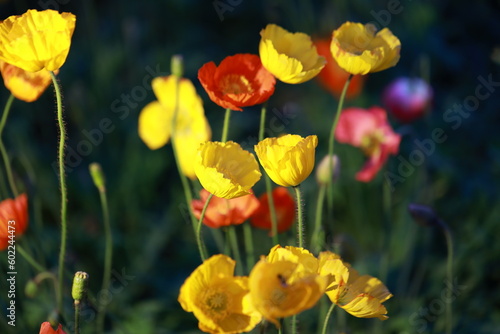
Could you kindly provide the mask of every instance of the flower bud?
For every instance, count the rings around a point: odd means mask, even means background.
[[[87,290],[87,284],[89,277],[89,275],[85,272],[79,271],[77,272],[76,272],[74,277],[72,289],[72,297],[74,301],[75,304],[79,304],[81,300],[85,298]]]
[[[104,192],[105,190],[105,177],[100,164],[98,163],[92,163],[89,165],[89,169],[93,182],[100,192]]]
[[[383,100],[389,112],[399,121],[404,123],[408,123],[413,121],[424,115],[431,103],[433,96],[433,91],[430,85],[422,79],[416,78],[400,77],[387,86],[383,94]]]
[[[432,208],[428,206],[419,204],[412,203],[408,205],[408,210],[414,221],[418,224],[422,226],[429,227],[437,227],[444,228],[443,223]]]
[[[177,76],[175,77],[181,78],[183,75],[184,66],[183,65],[183,57],[180,55],[173,55],[171,59],[171,71],[172,75]]]
[[[32,279],[28,281],[25,286],[25,295],[29,298],[34,298],[36,295],[38,291],[38,286],[36,282]]]
[[[316,172],[316,179],[319,185],[328,185],[330,177],[332,177],[332,182],[334,182],[338,179],[340,172],[340,161],[336,154],[332,155],[326,155],[318,165]]]

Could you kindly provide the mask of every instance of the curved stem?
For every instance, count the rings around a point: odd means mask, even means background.
[[[4,163],[9,184],[15,198],[19,194],[14,180],[10,163],[7,152],[2,139],[2,134],[5,127],[7,118],[11,108],[11,106],[15,98],[12,94],[10,94],[3,111],[2,117],[0,121],[0,150]]]
[[[447,260],[447,272],[448,288],[451,290],[450,293],[453,293],[453,256],[454,258],[453,251],[453,241],[452,237],[451,232],[447,226],[443,229],[446,239],[448,253]],[[448,334],[452,334],[452,301],[449,301],[446,305],[446,317],[447,321],[446,332]]]
[[[200,255],[202,262],[206,260],[208,256],[207,257],[207,252],[201,236],[201,229],[203,224],[203,220],[210,201],[212,199],[213,195],[214,194],[210,194],[207,199],[201,213],[200,220],[199,218],[196,234],[196,238]]]
[[[242,262],[237,239],[236,230],[236,226],[232,225],[234,226],[228,226],[228,237],[229,237],[233,255],[236,262],[236,274],[240,277],[243,273]]]
[[[224,119],[222,135],[221,142],[223,142],[223,143],[227,141],[229,124],[230,121],[231,109],[227,108],[225,113],[225,117]]]
[[[59,257],[58,278],[58,294],[57,307],[60,314],[63,314],[63,293],[64,281],[63,277],[64,273],[64,263],[66,250],[67,228],[67,223],[66,219],[67,211],[67,203],[66,182],[64,166],[64,154],[66,134],[63,118],[62,97],[59,85],[56,77],[54,73],[50,72],[56,96],[57,106],[57,116],[60,134],[59,135],[58,166],[59,164],[59,178],[61,197],[61,240]]]
[[[298,242],[298,246],[302,248],[303,246],[304,248],[303,233],[304,235],[303,226],[303,218],[302,201],[300,187],[300,185],[296,185],[298,186],[293,187],[295,191],[297,204],[297,218],[298,226],[297,224]]]
[[[23,256],[26,261],[38,271],[40,272],[44,272],[47,270],[37,262],[21,245],[17,244],[16,246],[16,250]]]
[[[321,222],[323,207],[323,205],[326,192],[326,184],[321,184],[319,188],[318,199],[316,208],[315,219],[315,226],[311,241],[311,247],[314,253],[318,253],[321,249],[323,245],[324,241],[320,238],[322,221]]]
[[[112,235],[109,216],[109,211],[107,199],[106,188],[102,187],[99,191],[101,205],[103,213],[103,218],[105,233],[105,252],[104,269],[102,283],[102,291],[107,291],[109,290],[111,275],[112,258],[113,254],[113,244]],[[97,333],[103,333],[104,329],[104,321],[107,303],[103,303],[99,302],[99,308],[97,318]]]
[[[336,304],[334,303],[333,302],[329,309],[325,317],[325,319],[323,325],[322,334],[326,334],[328,325],[329,319],[334,309]]]
[[[277,226],[277,222],[276,209],[274,203],[274,199],[272,195],[272,186],[271,181],[268,175],[264,171],[265,176],[266,192],[267,193],[269,209],[271,221],[271,232],[273,240],[273,244],[275,245],[279,244],[279,240]],[[264,137],[265,122],[267,109],[265,103],[261,110],[261,114],[259,132],[259,141],[263,141]]]
[[[332,127],[330,131],[328,151],[328,155],[329,157],[333,156],[334,148],[334,137],[336,129],[340,116],[343,106],[347,90],[349,86],[350,82],[352,78],[351,74],[346,81],[339,99],[337,110],[333,120]],[[330,158],[330,162],[329,171],[330,175],[328,181],[328,191],[327,193],[328,207],[330,215],[333,209],[333,168],[332,161]]]

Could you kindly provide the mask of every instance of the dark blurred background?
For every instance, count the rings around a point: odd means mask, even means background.
[[[258,53],[259,33],[268,23],[275,23],[288,30],[305,32],[316,38],[327,37],[345,21],[370,22],[389,29],[402,41],[401,60],[395,68],[369,75],[361,95],[345,105],[364,107],[382,105],[381,90],[398,76],[419,76],[428,80],[435,92],[431,112],[423,119],[404,125],[391,118],[395,130],[403,135],[399,157],[406,159],[416,149],[415,140],[429,139],[433,130],[441,127],[448,138],[401,182],[393,185],[390,218],[384,217],[383,202],[384,172],[397,172],[401,161],[394,156],[375,180],[366,185],[353,180],[363,161],[362,152],[344,145],[337,145],[343,167],[335,196],[335,219],[327,229],[330,249],[340,243],[343,256],[363,273],[382,277],[395,296],[386,303],[391,318],[383,323],[348,316],[347,323],[352,332],[417,333],[444,332],[444,309],[439,301],[445,288],[446,245],[440,230],[414,225],[406,209],[410,201],[430,205],[450,226],[455,239],[455,270],[454,333],[500,333],[500,244],[496,239],[500,232],[500,134],[500,1],[361,0],[313,1],[186,0],[182,1],[83,1],[74,0],[4,1],[0,1],[0,18],[24,13],[28,9],[53,9],[75,13],[77,21],[69,56],[59,75],[64,94],[65,118],[68,131],[67,181],[69,194],[68,287],[73,271],[81,270],[89,272],[94,301],[100,290],[104,241],[98,194],[89,176],[88,164],[99,161],[106,175],[114,240],[114,278],[117,288],[108,307],[106,326],[108,333],[197,333],[197,319],[182,310],[176,300],[181,283],[200,262],[190,223],[185,217],[186,207],[170,145],[151,152],[137,135],[137,115],[146,104],[156,99],[150,87],[152,77],[170,74],[170,58],[177,53],[184,57],[186,77],[195,82],[216,140],[220,139],[223,111],[209,99],[196,78],[198,69],[208,61],[220,62],[226,56],[241,53]],[[48,268],[55,271],[59,246],[59,190],[55,168],[58,134],[55,118],[54,94],[51,87],[34,103],[15,101],[3,137],[18,178],[22,179],[30,198],[30,228],[21,242]],[[272,113],[291,115],[279,132],[319,135],[317,162],[326,154],[329,128],[338,102],[314,80],[300,85],[278,84],[268,106]],[[50,284],[44,284],[33,299],[23,295],[23,285],[36,274],[18,255],[18,327],[6,326],[4,316],[0,321],[2,333],[36,333],[55,305]],[[229,137],[250,150],[256,141],[260,111],[257,106],[233,113]],[[483,80],[490,81],[491,94],[470,115],[447,122],[445,113],[474,94]],[[302,186],[306,195],[306,216],[312,221],[317,190],[313,176]],[[84,309],[83,333],[92,333],[94,316],[92,302]],[[255,240],[262,239],[261,254],[266,254],[272,245],[265,232],[256,231]],[[218,252],[210,231],[204,231],[212,253]],[[283,244],[295,244],[293,231],[281,238]],[[9,91],[0,88],[0,104],[8,99]],[[68,293],[65,301],[70,315],[71,300]],[[4,310],[6,296],[2,291],[0,303]],[[261,193],[264,185],[258,184],[255,192]],[[312,319],[303,322],[316,328]]]

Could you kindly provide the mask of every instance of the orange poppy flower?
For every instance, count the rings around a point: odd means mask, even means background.
[[[206,210],[203,223],[212,228],[218,228],[231,225],[237,225],[241,224],[245,221],[256,211],[259,206],[259,201],[253,193],[251,194],[231,199],[226,199],[213,196]],[[200,192],[200,200],[193,200],[192,205],[193,211],[196,218],[199,219],[206,201],[210,194],[207,190],[203,189]]]
[[[37,72],[29,72],[13,65],[0,60],[0,71],[7,89],[18,99],[27,102],[32,102],[38,99],[51,83],[52,82],[50,72],[46,70],[41,70]],[[57,74],[58,70],[54,72]]]
[[[60,325],[59,323],[57,330],[54,330],[50,324],[49,322],[45,322],[43,323],[42,323],[39,334],[67,334],[63,331],[61,323]]]
[[[278,233],[286,231],[292,226],[295,218],[295,201],[288,191],[286,187],[276,187],[272,193],[276,213],[277,223],[277,229]],[[272,224],[267,193],[264,193],[259,199],[260,205],[256,212],[251,216],[251,224],[255,227],[270,230],[270,234],[272,235]]]
[[[330,50],[331,38],[329,39],[319,39],[314,42],[319,55],[324,56],[327,62],[326,65],[318,75],[317,77],[322,86],[337,98],[339,98],[341,94],[346,81],[350,74],[341,68],[339,66],[336,60],[332,56]],[[364,77],[361,75],[357,75],[352,78],[346,93],[346,99],[354,98],[359,95],[364,85]]]
[[[26,194],[22,194],[14,199],[7,199],[1,202],[0,203],[0,250],[5,250],[9,245],[9,240],[10,241],[14,241],[26,231],[28,221],[27,198]]]
[[[212,62],[207,63],[200,68],[198,72],[198,78],[212,101],[222,107],[234,110],[242,111],[241,107],[253,106],[267,101],[274,92],[275,80],[274,76],[263,67],[259,56],[251,54],[238,54],[224,58],[218,67]]]

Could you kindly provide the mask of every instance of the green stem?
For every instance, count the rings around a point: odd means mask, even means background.
[[[101,291],[108,291],[110,286],[111,272],[113,252],[113,242],[110,222],[109,215],[109,210],[107,198],[106,188],[102,187],[99,191],[101,205],[103,213],[103,217],[105,237],[105,251],[104,268]],[[107,304],[99,302],[99,308],[97,318],[97,333],[104,333],[104,321],[106,310]]]
[[[339,99],[339,101],[330,132],[329,140],[328,153],[329,157],[333,156],[334,150],[334,143],[335,145],[334,137],[337,126],[343,106],[347,90],[351,81],[352,75],[350,75],[346,81]],[[328,210],[332,215],[333,205],[333,163],[330,158],[330,163],[329,170],[330,176],[328,180],[328,185],[327,200]],[[331,219],[333,217],[328,217]]]
[[[66,134],[63,118],[62,98],[60,88],[54,73],[50,72],[56,96],[57,106],[57,116],[59,128],[59,147],[58,154],[59,174],[59,178],[61,197],[61,240],[59,257],[58,278],[58,294],[57,307],[60,314],[63,314],[63,295],[64,281],[63,277],[64,273],[64,263],[66,250],[67,228],[67,223],[66,219],[67,213],[67,203],[66,182],[64,166],[64,154]]]
[[[329,319],[334,309],[336,304],[334,303],[332,303],[325,317],[325,319],[323,325],[322,334],[326,334],[328,325]]]
[[[238,245],[237,237],[236,232],[236,226],[232,225],[234,226],[228,226],[228,236],[230,240],[233,255],[236,262],[236,274],[239,276],[243,275],[243,270],[241,257]]]
[[[231,113],[231,109],[229,108],[227,108],[225,113],[225,117],[224,119],[222,135],[221,142],[223,142],[223,143],[227,141],[229,124],[230,120]]]
[[[199,219],[197,228],[196,233],[196,238],[200,255],[202,262],[206,260],[208,256],[207,257],[207,252],[201,236],[201,229],[203,224],[203,220],[210,201],[212,199],[213,195],[214,194],[210,194],[207,199],[201,213],[200,219]]]
[[[297,208],[297,218],[298,226],[297,224],[298,242],[298,246],[302,248],[303,247],[304,247],[303,235],[304,233],[303,228],[304,230],[303,223],[303,215],[302,202],[302,198],[300,189],[300,185],[298,185],[293,187],[295,191],[296,196]]]
[[[26,261],[38,271],[40,272],[44,272],[47,270],[37,262],[20,244],[16,244],[16,250],[23,256]]]
[[[4,163],[9,184],[15,198],[19,194],[14,180],[10,163],[6,149],[3,142],[2,137],[3,131],[5,127],[7,118],[11,108],[11,106],[15,98],[11,93],[8,99],[5,106],[0,123],[0,149],[2,157]]]
[[[444,232],[446,239],[448,253],[447,260],[447,277],[449,288],[451,289],[451,293],[453,293],[453,256],[454,258],[453,251],[453,241],[452,237],[451,232],[445,224]],[[447,334],[451,334],[453,325],[452,322],[452,303],[450,300],[446,305],[446,324],[447,322],[446,331]]]
[[[311,241],[311,247],[316,255],[320,251],[323,245],[324,241],[320,236],[321,234],[321,220],[324,200],[326,192],[326,184],[321,184],[319,188],[318,199],[316,208],[315,219],[315,226]]]
[[[75,323],[74,328],[75,334],[79,334],[80,330],[80,301],[75,301],[74,305],[75,313]]]
[[[276,209],[274,203],[274,199],[272,195],[272,186],[271,181],[267,173],[263,173],[265,174],[266,193],[267,193],[269,209],[271,221],[271,232],[273,240],[273,244],[275,245],[279,244],[279,239],[278,235],[277,222]],[[265,124],[266,115],[267,109],[265,103],[261,110],[261,114],[259,130],[259,141],[264,140]]]
[[[248,222],[243,224],[244,242],[245,244],[246,262],[248,272],[250,272],[254,265],[255,265],[254,254],[254,248],[253,241],[252,228],[251,226]]]

